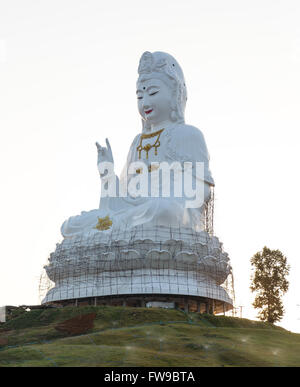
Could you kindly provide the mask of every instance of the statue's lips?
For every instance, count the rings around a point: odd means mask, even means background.
[[[146,114],[149,114],[154,110],[152,109],[145,111]]]

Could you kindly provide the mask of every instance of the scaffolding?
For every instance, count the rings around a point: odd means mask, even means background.
[[[213,236],[214,234],[214,202],[215,200],[214,187],[211,187],[211,196],[209,200],[205,203],[204,214],[204,229],[209,235]]]
[[[197,304],[197,310],[215,313],[225,313],[233,308],[235,298],[233,276],[228,255],[223,250],[222,245],[214,235],[213,228],[214,206],[214,192],[212,188],[211,198],[205,205],[202,221],[202,232],[197,232],[189,228],[157,226],[152,228],[141,226],[133,228],[114,228],[110,233],[95,231],[88,236],[82,235],[68,239],[57,245],[44,268],[40,278],[39,293],[41,303],[72,303],[77,304],[83,300],[96,304],[106,303],[123,305],[129,300],[135,299],[139,305],[144,305],[146,301],[173,301],[182,305],[188,303]]]

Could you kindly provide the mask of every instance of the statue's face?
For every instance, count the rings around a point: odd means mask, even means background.
[[[147,79],[145,80],[141,79],[137,84],[137,89],[138,109],[140,114],[144,120],[151,124],[158,124],[169,119],[171,111],[172,93],[173,95],[171,88],[162,81],[158,79]]]

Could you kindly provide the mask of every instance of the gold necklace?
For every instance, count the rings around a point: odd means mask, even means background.
[[[160,136],[164,129],[165,128],[162,129],[157,131],[153,133],[147,134],[142,134],[140,138],[140,142],[137,148],[136,148],[139,153],[139,160],[141,157],[141,152],[142,150],[146,151],[146,159],[148,159],[148,154],[150,150],[154,147],[155,149],[155,155],[157,155],[157,149],[160,145],[160,141],[159,140]],[[154,144],[147,143],[145,146],[142,146],[142,143],[143,139],[146,139],[154,137],[157,136],[156,140],[155,140]]]

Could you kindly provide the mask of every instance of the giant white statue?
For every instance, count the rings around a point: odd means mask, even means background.
[[[165,162],[169,163],[202,162],[205,169],[203,178],[206,185],[198,184],[198,188],[204,192],[203,205],[210,197],[210,187],[214,185],[209,168],[209,159],[204,137],[200,130],[192,126],[185,124],[184,116],[187,94],[183,73],[178,63],[171,55],[160,52],[151,53],[146,51],[141,58],[138,72],[137,91],[138,109],[142,119],[142,131],[135,138],[130,148],[123,174],[128,179],[134,179],[136,171],[129,175],[128,171],[134,162],[142,161],[148,168],[142,172],[150,172],[151,164]],[[186,198],[170,196],[164,199],[161,195],[157,197],[130,196],[120,197],[101,197],[100,208],[68,219],[62,226],[62,233],[64,237],[71,237],[79,233],[88,232],[94,229],[98,218],[109,216],[112,221],[112,228],[122,224],[128,228],[141,225],[186,226],[200,231],[203,222],[201,218],[204,206],[196,208],[186,208]],[[101,147],[97,142],[98,154],[98,165],[105,161],[113,164],[113,154],[108,140],[106,140],[107,147]],[[108,178],[104,173],[101,178],[106,182]],[[110,178],[114,177],[114,170],[110,170]],[[152,185],[160,183],[152,180]],[[192,172],[194,181],[197,176]],[[118,177],[115,182],[118,188]],[[141,168],[136,168],[139,173]],[[150,176],[148,176],[150,186]]]
[[[163,52],[144,52],[139,63],[136,90],[138,110],[142,120],[142,128],[132,142],[121,177],[115,175],[112,149],[107,138],[105,147],[96,143],[98,154],[98,165],[102,188],[99,208],[71,217],[64,222],[61,229],[64,240],[51,255],[46,271],[55,285],[48,293],[44,302],[57,301],[92,297],[99,300],[109,297],[151,297],[160,301],[164,297],[191,297],[211,307],[216,311],[231,309],[232,301],[221,285],[231,271],[228,257],[217,238],[209,234],[205,228],[205,216],[214,183],[209,167],[209,157],[203,134],[196,127],[186,124],[184,115],[187,98],[187,90],[182,69],[172,56]]]

